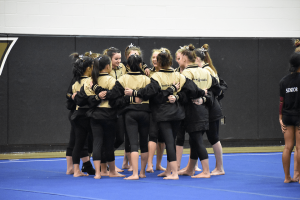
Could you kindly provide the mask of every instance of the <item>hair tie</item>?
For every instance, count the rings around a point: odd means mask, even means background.
[[[205,57],[205,52],[207,52],[207,49],[205,49],[202,47],[200,48],[199,49],[200,53],[204,55]]]
[[[89,55],[92,55],[92,52],[90,50]]]
[[[99,57],[98,60],[99,62],[102,57]]]
[[[166,53],[166,52],[165,48],[162,48],[161,51],[161,53]]]
[[[135,47],[134,44],[131,43],[128,47],[129,48]]]
[[[184,47],[180,46],[179,45],[180,49],[185,49],[189,50],[189,47],[187,46],[182,46]]]

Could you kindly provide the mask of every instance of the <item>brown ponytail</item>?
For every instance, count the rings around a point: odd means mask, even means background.
[[[203,48],[208,51],[205,51],[205,55],[204,62],[209,64],[209,66],[217,75],[217,71],[216,69],[213,65],[213,63],[210,56],[208,52],[209,48],[209,45],[207,44],[205,44],[201,47]]]
[[[182,47],[182,52],[179,52],[183,55],[187,56],[189,61],[193,63],[194,63],[197,57],[195,51],[194,52],[195,48],[193,44],[188,44],[190,45],[184,45],[186,46]]]
[[[295,48],[296,46],[295,52],[300,52],[300,40],[299,39],[295,39],[294,42]]]

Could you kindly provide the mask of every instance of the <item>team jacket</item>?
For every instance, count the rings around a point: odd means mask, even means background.
[[[129,110],[133,110],[144,111],[150,112],[149,104],[149,100],[142,101],[142,103],[140,104],[135,102],[133,97],[128,96],[124,96],[124,92],[125,88],[130,88],[134,90],[134,91],[138,91],[143,88],[150,83],[150,78],[144,75],[140,72],[128,72],[128,73],[124,75],[117,80],[115,85],[112,89],[107,91],[106,97],[109,101],[110,105],[115,108],[118,109],[118,114],[121,114],[120,115],[125,113]],[[96,87],[95,92],[98,93],[98,89]]]
[[[279,85],[280,85],[280,97],[284,98],[283,104],[282,115],[290,115],[295,116],[295,115],[300,117],[300,96],[299,92],[300,86],[300,73],[294,73],[286,76],[282,78]]]
[[[127,73],[126,71],[126,67],[122,64],[124,63],[120,63],[120,64],[116,69],[112,69],[109,75],[110,75],[116,79],[117,80],[123,75]]]
[[[203,97],[204,104],[200,105],[197,105],[192,102],[191,98],[187,99],[190,100],[185,105],[185,111],[186,115],[185,122],[185,127],[187,132],[192,132],[204,130],[208,130],[209,114],[208,108],[211,108],[213,104],[213,95],[219,93],[220,89],[217,80],[213,77],[212,77],[208,71],[201,68],[194,64],[187,66],[187,67],[182,73],[184,76],[193,81],[196,86],[201,89],[206,89],[210,90],[207,96]]]
[[[95,83],[91,89],[90,84],[88,84],[84,85],[84,91],[85,97],[88,97],[88,101],[90,108],[87,112],[87,116],[96,119],[116,119],[117,117],[117,111],[116,109],[111,107],[110,105],[110,101],[106,99],[105,100],[101,100],[98,95],[101,91],[105,91],[110,90],[115,86],[116,80],[116,79],[111,76],[107,73],[100,73],[96,85]],[[97,95],[95,92],[96,88],[98,88],[98,90]]]
[[[220,88],[221,90],[219,95],[215,96],[217,95],[212,94],[212,106],[209,107],[209,120],[210,122],[218,120],[222,118],[223,116],[222,110],[219,102],[218,98],[222,93],[223,95],[223,91],[220,86]],[[208,71],[212,77],[216,78],[219,84],[220,82],[220,78],[219,80],[218,74],[217,74],[210,68],[208,63],[206,63],[203,67],[203,69]]]
[[[86,101],[82,101],[81,97],[82,87],[85,83],[90,81],[91,80],[90,78],[86,76],[82,76],[80,79],[80,81],[76,81],[72,86],[72,94],[76,93],[77,91],[77,95],[75,95],[74,102],[76,104],[76,108],[74,112],[71,117],[71,120],[73,120],[80,117],[86,117],[86,112],[87,112],[89,108],[87,104],[87,99]]]
[[[156,122],[165,121],[172,121],[181,120],[185,118],[185,114],[184,110],[183,103],[188,101],[187,98],[199,98],[200,96],[204,96],[204,91],[200,89],[191,81],[172,69],[162,69],[159,71],[154,73],[151,78],[151,83],[144,88],[138,91],[133,91],[133,96],[137,96],[142,98],[146,100],[150,99],[151,103],[156,104],[153,111],[153,117]],[[169,103],[168,98],[169,95],[175,95],[177,101],[174,103]],[[176,83],[180,82],[180,87],[178,92],[173,84],[174,82]]]
[[[66,103],[66,108],[69,110],[74,111],[76,109],[76,105],[73,99],[72,100],[73,91],[72,93],[72,88],[73,84],[77,81],[75,81],[75,76],[71,81],[71,82],[68,88],[66,95],[67,100]]]

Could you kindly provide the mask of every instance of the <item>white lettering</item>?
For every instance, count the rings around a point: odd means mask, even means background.
[[[296,87],[292,87],[294,88],[286,88],[286,93],[294,92],[298,92],[298,88]]]

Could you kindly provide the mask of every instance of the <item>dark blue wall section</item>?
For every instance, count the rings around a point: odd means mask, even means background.
[[[19,38],[9,56],[0,79],[0,152],[4,152],[20,150],[57,150],[60,145],[60,150],[64,150],[69,137],[70,125],[67,117],[68,111],[65,107],[65,94],[72,77],[72,70],[70,54],[74,52],[83,53],[87,51],[102,53],[104,49],[114,46],[122,51],[122,60],[124,60],[124,48],[131,43],[140,46],[143,51],[143,57],[146,64],[150,65],[151,49],[165,47],[171,51],[174,58],[172,67],[179,67],[175,60],[175,53],[179,47],[191,43],[198,47],[206,43],[210,45],[210,55],[219,74],[228,84],[229,88],[222,101],[224,113],[227,117],[226,126],[220,126],[220,137],[224,145],[238,146],[267,144],[278,145],[283,139],[278,122],[278,110],[279,82],[282,77],[287,74],[289,56],[294,49],[290,38],[173,38],[151,37],[123,37],[73,36],[19,35],[8,35]],[[0,38],[6,36],[0,34]]]

